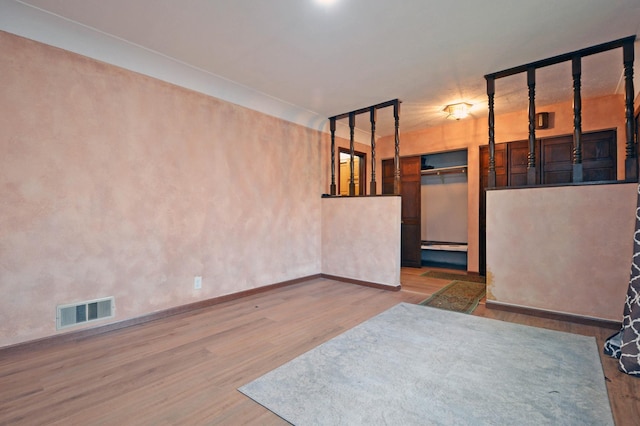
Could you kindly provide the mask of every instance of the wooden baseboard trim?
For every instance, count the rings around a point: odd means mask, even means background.
[[[357,285],[379,289],[390,291],[397,291],[401,290],[401,285],[393,286],[385,285],[364,281],[348,278],[326,274],[322,273],[321,276],[322,278],[334,280]]]
[[[621,327],[621,322],[577,315],[540,309],[508,304],[487,300],[486,305],[487,309],[492,309],[550,319],[557,320],[566,321],[579,324],[606,328],[614,330],[619,330]]]
[[[309,276],[303,277],[278,283],[243,291],[171,308],[129,319],[108,324],[65,333],[32,340],[11,345],[0,348],[0,356],[44,349],[66,343],[75,342],[101,334],[161,319],[180,314],[205,308],[226,302],[280,288],[297,284],[321,277],[321,273]]]

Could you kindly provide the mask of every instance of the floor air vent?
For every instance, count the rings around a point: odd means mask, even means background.
[[[72,304],[60,305],[57,306],[57,330],[75,325],[102,319],[109,318],[114,316],[114,297],[104,298]]]

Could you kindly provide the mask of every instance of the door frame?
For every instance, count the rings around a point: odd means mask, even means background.
[[[366,195],[366,153],[359,151],[354,151],[354,157],[360,157],[360,166],[357,171],[355,169],[353,174],[357,173],[359,181],[358,187],[356,189],[356,195]],[[337,193],[340,194],[341,175],[340,168],[340,153],[349,154],[351,153],[350,148],[338,147],[338,174],[337,178],[338,184],[337,189]]]

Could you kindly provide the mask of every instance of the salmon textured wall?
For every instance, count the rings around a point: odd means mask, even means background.
[[[327,144],[325,134],[84,57],[5,33],[0,31],[0,194],[0,289],[4,295],[0,307],[0,346],[55,334],[55,305],[115,295],[117,321],[193,302],[310,275],[321,273],[321,194],[324,188],[320,149]],[[203,289],[193,290],[194,276],[203,276]]]
[[[620,322],[628,283],[633,249],[637,183],[625,184],[591,185],[487,191],[487,300],[509,305],[522,306]]]
[[[331,197],[322,199],[322,272],[330,275],[394,287],[400,285],[400,244],[401,198],[396,196],[386,196],[382,197]]]

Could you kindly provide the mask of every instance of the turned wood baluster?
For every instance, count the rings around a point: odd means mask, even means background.
[[[528,140],[529,144],[529,148],[527,170],[527,185],[536,185],[536,163],[535,144],[536,140],[535,133],[535,67],[529,67],[527,70],[527,78],[529,101],[529,136]]]
[[[395,134],[395,145],[394,168],[395,166],[394,175],[394,194],[399,195],[401,190],[400,171],[399,135],[399,125],[400,105],[399,101],[396,100],[394,104]]]
[[[623,48],[624,73],[625,79],[625,96],[626,146],[625,150],[626,154],[625,165],[625,180],[632,181],[638,181],[637,148],[634,142],[634,124],[633,110],[634,98],[633,75],[634,51],[634,43],[632,39],[624,43]]]
[[[583,182],[582,148],[582,144],[581,140],[582,136],[581,96],[581,56],[577,55],[572,58],[573,93],[574,97],[573,105],[574,121],[573,171],[573,182]]]
[[[331,145],[331,176],[330,195],[336,195],[335,171],[335,140],[336,122],[336,118],[330,118]]]
[[[349,192],[349,196],[355,196],[354,165],[355,154],[354,149],[354,141],[355,119],[355,113],[351,112],[349,115],[350,139],[350,171]]]
[[[488,115],[489,159],[488,179],[487,186],[489,188],[496,188],[495,156],[495,124],[494,107],[495,85],[495,79],[492,77],[486,77],[487,83],[488,107]]]
[[[376,195],[376,173],[375,169],[376,165],[375,143],[376,117],[377,110],[375,107],[371,107],[370,110],[371,132],[371,174],[370,191],[370,195]]]

